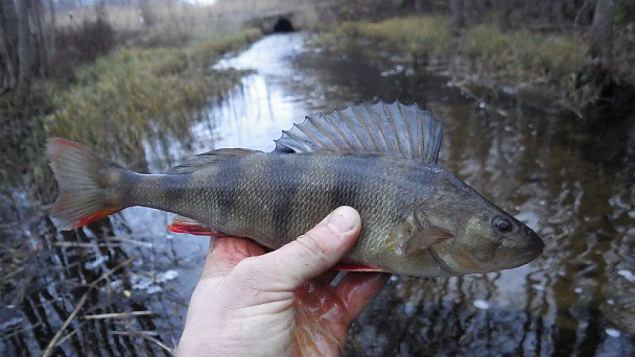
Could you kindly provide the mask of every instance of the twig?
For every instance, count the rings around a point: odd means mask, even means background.
[[[154,312],[146,310],[144,311],[120,312],[116,313],[108,313],[100,314],[84,315],[83,318],[86,319],[97,319],[120,318],[125,318],[139,316],[153,315]]]
[[[22,328],[18,330],[14,331],[8,334],[6,334],[1,337],[0,338],[0,342],[11,338],[14,336],[27,331],[33,330],[37,328],[43,324],[42,322],[38,322],[26,328]]]
[[[64,322],[60,328],[56,333],[47,346],[42,355],[43,357],[47,357],[51,355],[54,349],[57,345],[62,333],[71,322],[86,302],[90,292],[91,292],[91,288],[82,295],[82,296],[74,309]]]
[[[105,238],[109,242],[113,242],[115,243],[93,242],[77,242],[61,241],[53,243],[55,246],[66,247],[73,247],[88,248],[110,246],[120,246],[123,244],[116,244],[119,243],[126,243],[140,246],[149,248],[153,247],[153,243],[149,242],[142,241],[124,238],[116,236]]]
[[[4,282],[9,280],[10,278],[24,270],[24,268],[23,267],[19,267],[13,271],[8,273],[1,278],[0,277],[0,282]]]
[[[138,245],[149,248],[153,245],[150,243],[144,244],[137,242],[136,243],[130,242],[119,241],[113,240],[112,243],[96,243],[98,242],[93,243],[71,242],[55,242],[54,245],[60,247],[83,248],[88,248],[88,249],[96,247],[120,247],[126,245],[123,243],[131,243],[135,245]]]
[[[119,236],[115,236],[107,240],[112,241],[114,241],[119,242],[132,244],[150,248],[154,245],[150,242],[141,241],[137,240],[123,238]]]
[[[111,275],[118,270],[131,263],[137,257],[131,257],[118,265],[112,269],[108,271],[91,283],[89,284],[89,288],[93,288],[102,280],[106,278]]]
[[[131,257],[105,273],[88,285],[88,289],[82,296],[77,304],[74,309],[64,322],[60,328],[53,337],[47,346],[42,355],[43,357],[47,357],[51,355],[54,349],[58,344],[60,339],[63,332],[68,326],[72,321],[86,302],[89,295],[92,289],[96,287],[99,282],[111,275],[116,271],[131,263],[135,257]]]
[[[173,355],[174,352],[172,348],[169,347],[160,341],[150,335],[156,333],[152,331],[110,331],[110,334],[116,335],[129,336],[135,336],[147,339],[160,347],[170,354]]]
[[[76,330],[75,328],[73,331],[63,337],[58,341],[57,345],[61,345],[78,332],[77,328]]]

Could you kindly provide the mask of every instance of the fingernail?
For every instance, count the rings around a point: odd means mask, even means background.
[[[344,206],[345,207],[340,207],[331,213],[328,217],[326,222],[330,228],[339,233],[347,233],[351,231],[358,225],[359,221],[359,216],[356,210],[350,207]]]

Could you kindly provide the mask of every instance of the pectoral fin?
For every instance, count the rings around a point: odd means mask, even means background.
[[[401,256],[406,256],[415,252],[424,250],[428,248],[432,245],[455,237],[453,234],[437,226],[432,225],[421,212],[418,217],[413,212],[401,223],[395,226],[390,233],[390,238],[394,243],[396,252]]]

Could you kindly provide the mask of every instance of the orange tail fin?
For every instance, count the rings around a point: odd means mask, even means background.
[[[107,199],[106,189],[111,188],[112,183],[108,181],[114,171],[124,171],[121,167],[113,162],[102,158],[83,145],[61,138],[50,138],[47,143],[47,155],[52,169],[59,186],[59,195],[51,210],[52,217],[57,226],[61,229],[67,230],[87,225],[99,219],[123,209],[124,207]]]

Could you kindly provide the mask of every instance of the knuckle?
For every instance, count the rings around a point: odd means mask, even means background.
[[[309,232],[297,238],[296,242],[302,246],[303,250],[307,252],[311,257],[317,260],[323,260],[327,254],[327,251],[324,246],[320,244],[320,239]]]

